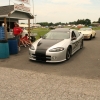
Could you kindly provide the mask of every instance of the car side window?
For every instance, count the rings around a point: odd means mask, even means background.
[[[72,31],[71,38],[72,38],[76,37],[75,33],[76,32]]]
[[[76,29],[75,31],[76,37],[79,37],[80,35],[80,34]]]

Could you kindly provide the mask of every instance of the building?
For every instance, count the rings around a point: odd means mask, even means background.
[[[0,25],[1,27],[4,22],[5,26],[5,30],[6,37],[7,39],[7,29],[10,28],[9,30],[13,28],[14,26],[14,22],[19,22],[19,20],[28,20],[28,30],[30,34],[30,19],[33,19],[34,18],[32,14],[30,13],[30,9],[29,8],[24,6],[24,4],[14,4],[16,5],[5,6],[1,6],[0,9]]]

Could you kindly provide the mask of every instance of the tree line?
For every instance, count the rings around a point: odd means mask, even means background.
[[[55,26],[62,25],[66,25],[70,24],[71,25],[75,25],[82,24],[86,26],[90,26],[92,23],[90,19],[77,19],[79,20],[75,21],[67,23],[68,22],[64,23],[60,22],[55,23],[49,22],[51,23],[45,22],[40,22],[36,24],[40,24],[42,26]],[[100,19],[99,17],[98,21],[94,21],[93,23],[100,23]],[[24,24],[24,23],[23,22],[23,24]]]
[[[63,23],[59,22],[55,23],[49,22],[51,23],[45,22],[41,22],[36,24],[40,24],[42,26],[53,26],[64,25],[68,24],[73,25],[84,24],[82,25],[88,26],[92,24],[91,20],[89,19],[78,19],[77,21],[69,22],[70,23],[65,22],[67,23]],[[100,19],[99,17],[98,21],[94,21],[93,23],[100,23]]]

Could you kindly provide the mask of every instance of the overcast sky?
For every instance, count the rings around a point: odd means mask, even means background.
[[[30,0],[31,5],[24,5],[30,7],[31,7],[31,12],[33,15],[33,11],[35,16],[36,15],[37,15],[36,18],[36,22],[54,22],[52,23],[60,22],[64,22],[64,23],[73,21],[77,21],[79,19],[84,19],[88,18],[89,19],[93,22],[93,21],[97,21],[100,16],[100,0]],[[0,2],[0,6],[9,5],[9,0],[0,0],[1,1],[3,2]],[[19,3],[21,3],[14,0],[10,0],[10,4]],[[33,1],[34,3],[34,7],[33,6]],[[33,10],[32,12],[33,7],[34,9],[34,11]]]

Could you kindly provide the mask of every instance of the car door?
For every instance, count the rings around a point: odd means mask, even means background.
[[[76,30],[74,31],[77,38],[77,47],[75,48],[79,49],[80,47],[80,43],[81,45],[82,38],[80,38],[80,33]]]
[[[72,49],[73,54],[77,49],[78,42],[77,39],[76,35],[74,31],[72,31],[71,36]]]

